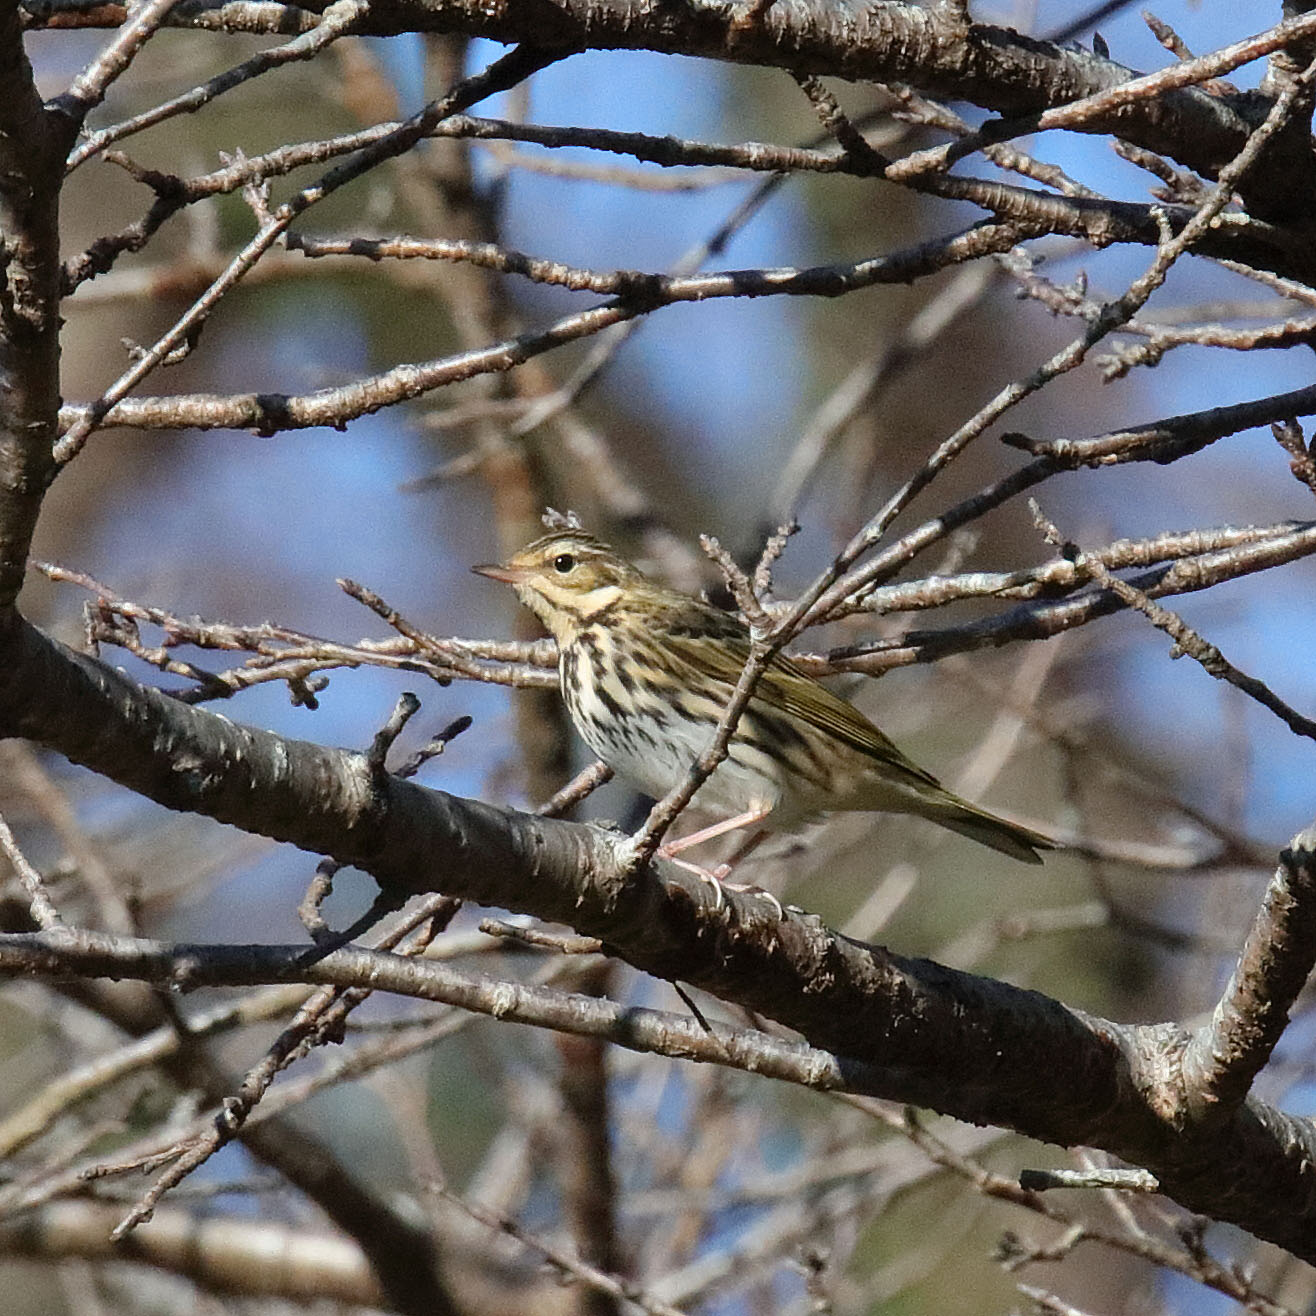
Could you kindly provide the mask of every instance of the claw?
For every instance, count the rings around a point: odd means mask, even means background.
[[[678,857],[679,853],[686,848],[692,838],[688,837],[660,846],[657,852],[661,857],[694,874],[713,888],[715,899],[714,910],[719,913],[725,905],[724,891],[756,896],[768,902],[774,909],[777,921],[784,921],[785,911],[780,901],[770,892],[753,884],[732,883],[724,881],[734,869],[740,858],[753,849],[766,833],[759,833],[750,838],[750,844],[734,857],[732,861],[720,864],[711,870]]]
[[[781,903],[775,895],[766,889],[752,884],[724,883],[725,889],[740,894],[756,896],[761,899],[766,901],[774,907],[777,920],[782,922],[785,918],[785,911]]]
[[[714,912],[720,912],[726,904],[723,886],[718,874],[694,863],[664,852],[661,846],[658,853],[677,866],[696,875],[699,879],[712,888],[714,895]]]

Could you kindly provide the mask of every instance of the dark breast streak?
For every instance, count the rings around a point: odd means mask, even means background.
[[[582,629],[563,651],[559,669],[563,694],[578,731],[598,756],[613,763],[620,775],[636,776],[635,756],[645,756],[645,767],[674,784],[706,744],[733,690],[729,684],[709,679],[649,631],[592,625]],[[821,732],[814,733],[796,719],[755,699],[745,712],[729,752],[730,763],[719,772],[735,772],[753,793],[775,794],[792,777],[810,793],[828,793],[834,787]],[[665,633],[707,637],[709,628],[699,629],[667,626]],[[738,634],[728,621],[729,639]],[[761,783],[751,789],[748,778]]]

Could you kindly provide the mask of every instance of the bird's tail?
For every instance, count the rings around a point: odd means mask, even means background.
[[[1042,862],[1038,851],[1058,848],[1058,842],[1038,832],[997,816],[972,804],[945,790],[939,790],[935,796],[923,795],[917,812],[924,817],[990,848],[1027,863],[1038,864]]]

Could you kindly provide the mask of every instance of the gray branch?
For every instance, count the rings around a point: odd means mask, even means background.
[[[58,403],[59,319],[59,280],[58,183],[76,125],[43,108],[24,49],[17,5],[0,8],[0,205],[0,608],[12,602],[22,585],[27,555],[45,489],[55,473],[53,450]]]
[[[362,755],[282,738],[185,705],[54,643],[11,612],[0,618],[0,734],[25,735],[171,808],[195,812],[362,867],[395,893],[433,890],[569,924],[644,972],[693,984],[798,1030],[822,1065],[818,1081],[929,1107],[971,1122],[1001,1125],[1056,1144],[1098,1146],[1152,1171],[1169,1193],[1194,1210],[1232,1222],[1307,1259],[1316,1259],[1316,1190],[1307,1169],[1316,1152],[1316,1130],[1249,1097],[1222,1119],[1200,1120],[1181,1065],[1193,1038],[1177,1025],[1124,1026],[1085,1015],[1039,994],[848,940],[806,915],[767,918],[765,903],[737,897],[717,912],[703,883],[663,863],[626,875],[622,837],[601,829],[533,817],[373,774]],[[6,939],[7,967],[51,974],[71,971],[184,983],[351,979],[360,985],[415,991],[437,967],[344,950],[307,967],[287,948],[164,947],[129,940],[57,933]],[[495,1014],[520,1005],[508,998]]]
[[[1194,1117],[1204,1123],[1227,1120],[1242,1103],[1289,1022],[1289,1015],[1316,964],[1316,828],[1315,824],[1294,837],[1283,854],[1229,982],[1208,1026],[1199,1031],[1184,1056],[1183,1069]]]
[[[1107,93],[1138,76],[1135,70],[1093,52],[1070,49],[993,25],[963,22],[942,8],[875,0],[867,4],[804,0],[781,0],[760,9],[712,0],[677,6],[662,0],[530,0],[395,0],[372,8],[360,30],[383,36],[413,31],[458,32],[500,40],[575,48],[652,50],[859,80],[910,84],[925,92],[972,103],[1007,118],[983,135],[995,141],[1032,129],[1031,119],[1055,107]],[[1112,134],[1210,176],[1235,155],[1268,108],[1269,97],[1184,86],[1181,67],[1171,64],[1157,93],[1129,101],[1113,94],[1091,114],[1065,126],[1089,133]],[[313,0],[303,7],[190,0],[175,7],[171,23],[285,32],[309,29],[313,12],[325,10],[328,0]],[[1272,207],[1299,214],[1316,170],[1309,151],[1296,162],[1288,151],[1282,168],[1266,169],[1251,181],[1257,194],[1270,196]],[[1201,82],[1293,43],[1316,30],[1316,21],[1310,15],[1289,21],[1217,55]],[[104,25],[108,8],[54,0],[28,0],[28,23],[64,22],[83,9],[87,25]]]

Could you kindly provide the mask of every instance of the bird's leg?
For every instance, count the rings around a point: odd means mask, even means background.
[[[770,834],[769,829],[758,829],[750,834],[732,854],[729,858],[713,870],[719,880],[724,879],[738,866],[745,860],[750,857]]]
[[[758,829],[750,834],[727,861],[710,871],[698,865],[675,858],[677,854],[697,844],[762,821],[771,811],[771,806],[759,806],[663,845],[658,850],[658,854],[695,873],[713,886],[717,897],[717,908],[721,908],[723,879],[758,847],[768,834],[767,829]],[[779,919],[784,918],[784,910],[775,895],[751,884],[726,884],[727,888],[737,892],[758,895],[774,905]]]
[[[721,882],[716,875],[700,865],[678,858],[670,856],[663,856],[671,862],[681,868],[696,875],[700,880],[711,887],[715,898],[714,910],[719,912],[725,904],[725,898]],[[662,854],[661,846],[658,853]]]
[[[693,846],[761,821],[771,812],[771,806],[758,806],[673,841],[665,842],[657,851],[662,857],[670,858]]]

